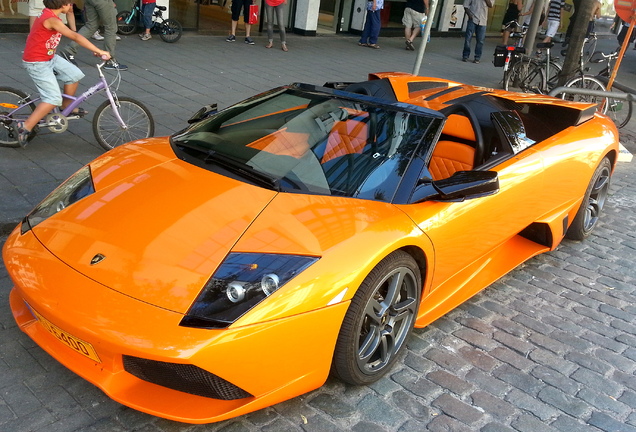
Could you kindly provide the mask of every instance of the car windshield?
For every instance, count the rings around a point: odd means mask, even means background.
[[[174,135],[171,140],[172,146],[182,159],[222,174],[280,191],[342,196],[391,201],[402,175],[434,118],[404,107],[381,105],[326,93],[305,91],[293,88],[279,88],[252,98],[219,112]]]

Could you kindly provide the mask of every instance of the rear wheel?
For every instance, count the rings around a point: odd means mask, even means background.
[[[6,87],[0,87],[0,147],[20,147],[17,136],[17,122],[26,120],[35,108],[35,104],[31,102],[28,96],[23,92],[19,90]],[[22,109],[12,114],[10,118],[6,116],[25,103],[28,103]],[[35,128],[28,138],[28,142],[36,136],[37,128]]]
[[[129,35],[133,34],[136,30],[137,26],[135,22],[135,17],[131,17],[131,11],[123,11],[118,13],[116,17],[117,21],[117,32],[123,35]]]
[[[173,19],[166,19],[163,23],[159,24],[160,37],[164,42],[171,43],[177,42],[181,38],[183,31],[181,24],[177,21]]]
[[[154,120],[149,110],[140,102],[131,98],[121,97],[116,101],[119,114],[127,127],[122,127],[109,101],[106,101],[97,108],[93,120],[93,132],[98,142],[104,149],[108,150],[131,141],[150,137],[154,135]]]
[[[568,87],[586,90],[606,91],[605,86],[597,79],[591,76],[578,76],[567,82],[565,86]],[[585,102],[597,104],[597,112],[605,113],[607,105],[605,96],[595,96],[579,94],[561,94],[562,99],[578,102]]]
[[[632,102],[627,100],[608,97],[606,105],[606,113],[614,122],[619,129],[627,125],[631,117],[633,108]],[[623,92],[613,87],[610,92],[615,93],[626,94]]]
[[[611,175],[611,163],[606,156],[596,169],[587,188],[584,198],[573,222],[566,233],[567,238],[575,240],[582,240],[588,237],[597,224],[602,210],[609,192]]]
[[[544,71],[539,63],[531,59],[527,58],[516,62],[511,68],[504,81],[504,89],[508,91],[512,91],[530,93],[542,93],[542,89],[546,88],[546,80]]]
[[[416,261],[404,251],[396,251],[380,262],[368,275],[353,298],[344,319],[337,342],[333,360],[332,371],[334,375],[346,382],[356,385],[368,384],[376,381],[387,372],[398,358],[413,327],[417,314],[422,286],[420,273]]]

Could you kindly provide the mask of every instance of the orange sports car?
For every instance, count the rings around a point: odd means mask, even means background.
[[[56,359],[124,405],[165,418],[192,423],[213,422],[244,414],[321,387],[330,373],[349,383],[364,385],[379,379],[398,360],[413,327],[425,327],[534,255],[555,249],[565,236],[583,240],[598,223],[619,151],[617,129],[590,104],[567,102],[546,96],[521,94],[399,73],[379,73],[360,83],[294,84],[267,91],[223,110],[203,109],[192,118],[189,126],[169,137],[144,139],[113,149],[78,171],[28,214],[7,240],[2,255],[14,285],[9,299],[19,327]]]

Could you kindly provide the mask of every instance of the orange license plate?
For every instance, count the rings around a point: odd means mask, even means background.
[[[78,338],[63,330],[53,324],[32,308],[30,306],[30,309],[44,328],[48,331],[60,341],[73,350],[96,362],[101,363],[101,361],[95,350],[91,344]]]

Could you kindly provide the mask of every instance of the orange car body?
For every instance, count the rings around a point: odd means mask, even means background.
[[[433,200],[411,203],[396,203],[319,194],[280,193],[194,166],[177,157],[165,137],[143,140],[115,149],[89,164],[95,192],[27,230],[18,228],[7,239],[2,256],[14,284],[9,301],[18,326],[53,357],[121,403],[147,413],[183,422],[202,423],[232,418],[291,398],[321,386],[328,376],[342,320],[358,287],[380,260],[400,248],[415,256],[422,270],[422,296],[415,326],[423,327],[459,305],[527,259],[557,247],[578,210],[595,167],[607,156],[614,164],[618,156],[617,131],[606,117],[594,115],[570,126],[489,168],[498,174],[499,192],[463,202]],[[230,252],[249,252],[317,257],[321,258],[223,330],[178,325],[207,281]],[[375,74],[370,78],[390,81],[398,101],[440,111],[453,99],[484,93],[519,102],[533,102],[564,107],[575,112],[589,112],[589,105],[563,102],[549,97],[522,95],[403,74]],[[245,392],[244,397],[223,400],[189,393],[145,380],[124,370],[124,356],[199,368]],[[435,96],[439,88],[412,90],[413,83],[441,82],[456,90]],[[541,227],[543,242],[522,233],[530,227]],[[93,266],[91,259],[100,255],[103,261]]]

